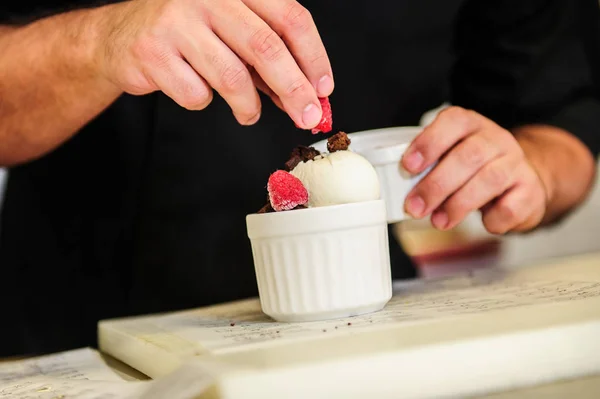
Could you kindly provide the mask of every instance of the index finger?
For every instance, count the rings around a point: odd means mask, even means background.
[[[300,68],[282,40],[275,31],[242,2],[217,2],[216,7],[212,10],[211,21],[214,31],[227,45],[254,68],[264,81],[282,101],[285,110],[299,127],[306,129],[311,129],[317,126],[322,117],[321,106],[314,88]]]
[[[287,45],[300,67],[316,90],[319,97],[329,97],[333,91],[334,85],[332,68],[325,48],[311,14],[308,10],[295,0],[243,0],[247,6],[255,12],[279,34]]]
[[[403,167],[411,173],[419,173],[434,163],[438,160],[461,140],[478,130],[482,122],[480,116],[472,111],[457,107],[450,107],[439,114],[436,119],[419,134],[411,143],[409,147],[405,152],[401,162]]]

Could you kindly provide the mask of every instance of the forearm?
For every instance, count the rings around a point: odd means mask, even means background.
[[[0,166],[9,166],[36,158],[52,150],[68,139],[118,97],[120,90],[97,72],[97,62],[94,58],[97,34],[102,21],[102,9],[70,12],[47,18],[19,27],[0,26],[0,115]]]
[[[574,136],[563,130],[550,126],[532,125],[515,129],[514,134],[531,164],[537,172],[545,186],[548,196],[547,210],[540,226],[551,224],[558,221],[586,199],[594,183],[596,168],[595,160],[592,154],[585,145]]]

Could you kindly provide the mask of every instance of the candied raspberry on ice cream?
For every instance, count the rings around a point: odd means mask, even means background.
[[[283,211],[295,209],[296,207],[304,205],[308,202],[308,192],[299,179],[287,172],[279,169],[270,176],[267,187],[269,195],[269,201],[272,207],[276,211]]]

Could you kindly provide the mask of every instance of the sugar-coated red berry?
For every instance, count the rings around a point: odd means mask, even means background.
[[[306,189],[298,178],[287,172],[282,170],[278,170],[269,177],[267,188],[271,205],[275,211],[281,211],[290,210],[300,205],[305,205],[308,201],[308,193]]]
[[[320,132],[327,133],[332,130],[332,112],[331,105],[328,97],[324,98],[319,98],[322,110],[322,118],[320,122],[316,127],[311,130],[314,135]]]
[[[322,119],[316,127],[311,129],[312,134],[317,134],[320,132],[327,133],[331,131],[333,127],[332,118],[332,110],[330,102],[328,98],[319,98],[322,110]],[[300,125],[295,124],[296,128],[300,128]]]

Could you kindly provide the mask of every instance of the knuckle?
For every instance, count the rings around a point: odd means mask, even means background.
[[[158,89],[158,87],[155,83],[150,75],[136,68],[131,67],[127,68],[123,72],[123,80],[118,83],[122,84],[124,90],[128,93],[136,95],[142,95]]]
[[[447,213],[451,215],[456,218],[459,218],[468,213],[472,210],[472,205],[468,198],[464,195],[455,195],[447,202],[446,207]]]
[[[508,229],[506,226],[509,225],[498,218],[497,210],[491,208],[483,214],[482,219],[482,223],[485,228],[490,234],[499,235],[505,234]]]
[[[434,178],[430,178],[423,181],[421,193],[422,196],[427,199],[439,199],[445,197],[446,191],[443,183],[438,179]]]
[[[461,107],[457,106],[452,106],[440,112],[440,116],[447,120],[447,121],[459,126],[466,128],[471,125],[472,114],[467,110]]]
[[[150,73],[147,71],[156,70],[169,71],[172,65],[174,56],[172,51],[157,40],[147,38],[149,39],[141,40],[134,45],[134,57],[136,57],[139,65],[141,65],[145,74]]]
[[[297,96],[301,94],[308,93],[310,87],[308,83],[303,77],[299,79],[295,80],[289,85],[287,87],[284,94],[287,97],[293,97]]]
[[[470,165],[479,166],[484,162],[485,158],[485,154],[487,149],[483,140],[477,139],[477,136],[473,136],[465,142],[461,149],[459,153],[460,162],[465,165]]]
[[[328,61],[328,57],[326,53],[323,51],[319,51],[309,57],[309,63],[312,64],[319,64]]]
[[[506,186],[509,181],[510,177],[508,172],[506,169],[498,167],[488,167],[485,171],[485,179],[488,185],[493,188],[502,189]]]
[[[285,50],[285,45],[283,41],[273,30],[266,28],[257,30],[251,37],[250,42],[251,49],[261,58],[269,62],[278,60],[283,54]]]
[[[258,121],[261,114],[261,103],[258,99],[255,101],[247,101],[245,105],[240,107],[236,107],[234,111],[237,120],[243,125],[249,125],[253,124]]]
[[[136,39],[131,45],[131,53],[135,59],[137,59],[145,63],[154,64],[164,64],[168,58],[168,53],[165,49],[161,47],[159,41],[148,35]]]
[[[207,107],[212,101],[213,95],[211,90],[196,90],[189,88],[191,89],[183,90],[178,101],[181,106],[189,110],[201,110]]]
[[[313,24],[313,20],[312,16],[308,10],[296,1],[292,1],[287,5],[285,13],[284,12],[283,23],[284,29],[289,29],[302,32],[307,30]]]
[[[258,110],[246,112],[244,115],[239,116],[240,122],[243,125],[252,125],[256,123],[260,117],[261,113],[259,108],[256,109]]]
[[[415,138],[410,145],[411,150],[414,152],[420,153],[424,158],[426,162],[430,162],[434,157],[432,153],[433,151],[432,147],[433,147],[430,143],[435,141],[431,139],[429,132],[424,132]]]
[[[251,80],[250,74],[245,68],[236,66],[227,66],[223,71],[220,78],[220,84],[223,89],[228,92],[236,92],[240,91],[244,89],[250,84]]]
[[[501,220],[506,224],[515,223],[513,222],[518,222],[518,212],[517,208],[514,204],[505,201],[501,201],[497,206],[497,210]]]
[[[484,225],[486,229],[489,233],[497,235],[501,235],[505,234],[508,230],[505,226],[499,223],[495,222],[488,222],[484,221]]]

